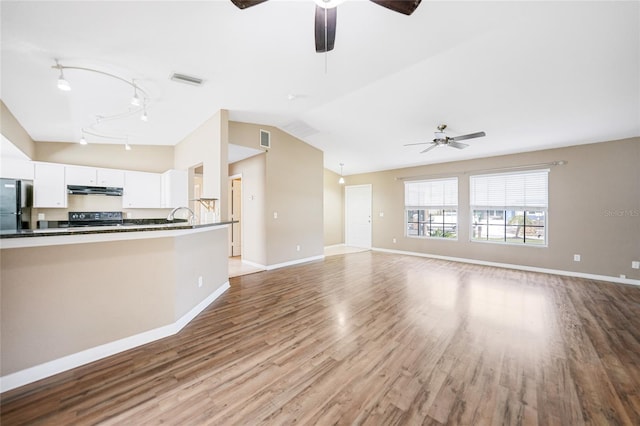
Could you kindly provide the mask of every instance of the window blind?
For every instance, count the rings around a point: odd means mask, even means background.
[[[444,207],[457,206],[458,202],[458,178],[452,178],[418,181],[405,181],[405,207]]]
[[[507,207],[520,208],[548,208],[548,169],[523,172],[482,175],[475,175],[470,177],[470,201],[471,207],[496,207],[503,208]]]

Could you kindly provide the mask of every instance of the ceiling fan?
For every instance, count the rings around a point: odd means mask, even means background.
[[[315,19],[315,36],[316,52],[323,53],[334,49],[337,17],[337,10],[336,6],[345,0],[315,0],[316,4]],[[370,0],[370,1],[393,11],[407,15],[411,15],[416,9],[422,0]],[[268,0],[231,0],[234,5],[241,9],[245,9],[267,1]]]
[[[435,137],[432,142],[423,142],[407,144],[403,146],[409,146],[425,144],[431,144],[431,145],[419,153],[425,153],[439,146],[444,145],[459,149],[463,149],[469,146],[468,144],[458,142],[458,141],[487,136],[484,131],[453,137],[447,136],[444,132],[447,126],[446,124],[442,124],[437,127],[438,131],[434,133]]]

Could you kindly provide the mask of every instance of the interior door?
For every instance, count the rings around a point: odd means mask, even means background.
[[[231,224],[231,256],[241,256],[242,251],[241,240],[242,242],[241,229],[242,206],[241,202],[242,198],[241,186],[241,179],[233,179],[231,183],[231,220],[239,222]]]
[[[372,204],[371,198],[372,190],[371,185],[356,185],[345,187],[345,245],[354,247],[371,248],[372,242],[371,220]]]

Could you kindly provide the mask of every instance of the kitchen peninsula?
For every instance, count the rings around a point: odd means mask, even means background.
[[[1,287],[1,386],[4,391],[176,333],[228,288],[228,222],[190,225],[184,221],[171,224],[161,224],[68,229],[43,229],[2,235],[0,239]]]

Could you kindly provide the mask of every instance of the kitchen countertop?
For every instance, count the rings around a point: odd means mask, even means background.
[[[176,220],[172,223],[153,223],[149,224],[133,223],[110,226],[105,226],[37,229],[33,230],[7,231],[0,232],[0,249],[69,244],[138,239],[172,237],[193,233],[203,232],[215,228],[232,224],[238,221],[227,221],[199,224],[190,224],[185,221]]]
[[[192,229],[231,224],[237,221],[227,221],[199,224],[190,224],[186,221],[182,220],[166,223],[146,223],[141,220],[117,225],[103,226],[66,227],[56,228],[50,228],[29,230],[9,231],[1,231],[0,236],[1,239],[12,238],[39,237],[69,235],[93,234],[108,233],[128,232],[151,231],[157,231],[173,229]]]

